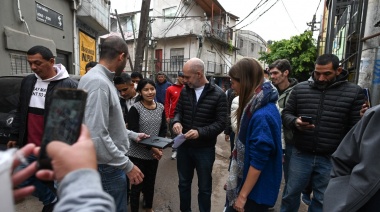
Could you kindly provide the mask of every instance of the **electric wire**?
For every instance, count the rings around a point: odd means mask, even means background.
[[[259,15],[257,18],[253,20],[249,23],[238,29],[233,32],[235,32],[242,29],[243,28],[250,25],[251,24],[255,21],[256,21],[263,15],[268,11],[276,4],[277,4],[279,0],[276,0],[276,2],[272,4],[269,8]]]
[[[234,25],[229,28],[232,28],[240,24],[250,16],[255,11],[268,2],[270,0],[267,0],[260,5],[260,3],[263,1],[261,0],[260,1],[250,13],[240,21]]]
[[[287,9],[283,1],[284,0],[281,0],[281,2],[285,10],[293,25],[297,31],[299,34],[300,32],[296,26]]]

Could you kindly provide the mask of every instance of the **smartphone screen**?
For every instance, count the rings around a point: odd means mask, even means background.
[[[369,108],[372,106],[371,103],[370,92],[368,88],[364,88],[363,90],[365,97],[365,101]]]
[[[86,103],[87,93],[82,90],[76,89],[56,89],[53,94],[49,109],[45,122],[45,126],[41,144],[41,148],[38,163],[38,169],[52,169],[49,158],[46,151],[46,147],[48,143],[55,140],[64,142],[71,145],[76,142],[79,136],[85,108]]]

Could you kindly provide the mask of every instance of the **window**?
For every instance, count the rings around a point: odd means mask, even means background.
[[[25,73],[32,73],[32,72],[28,63],[26,54],[14,53],[10,53],[11,63],[11,74],[13,75]]]
[[[240,39],[240,48],[243,48],[243,39]]]
[[[169,8],[163,9],[163,13],[164,17],[174,17],[177,11],[176,12],[177,8],[178,7],[171,7]],[[164,18],[164,22],[170,21],[173,19],[171,18]]]
[[[170,51],[170,71],[172,71],[176,72],[182,69],[184,62],[184,48],[172,48]]]
[[[255,51],[254,50],[254,43],[251,43],[251,52]]]

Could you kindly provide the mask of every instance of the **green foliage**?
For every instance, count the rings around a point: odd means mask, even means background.
[[[268,47],[270,51],[268,52],[260,52],[261,57],[259,59],[267,64],[271,64],[278,59],[288,59],[292,67],[292,72],[291,77],[296,78],[299,82],[304,81],[308,79],[310,75],[309,73],[314,69],[314,63],[316,59],[317,51],[315,41],[312,37],[312,31],[305,31],[304,33],[297,36],[293,36],[288,40],[284,39],[279,41],[275,41],[270,45]]]

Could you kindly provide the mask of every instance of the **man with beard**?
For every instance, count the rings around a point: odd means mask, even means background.
[[[337,148],[347,132],[360,120],[360,111],[361,107],[364,102],[364,95],[362,90],[359,86],[347,81],[348,73],[339,66],[339,61],[338,57],[332,54],[323,54],[317,58],[314,71],[310,79],[295,86],[292,91],[286,106],[282,112],[282,116],[283,126],[293,131],[293,135],[294,145],[289,165],[287,187],[283,195],[282,200],[281,211],[298,211],[300,203],[300,195],[302,191],[307,185],[310,179],[312,184],[313,196],[309,209],[311,211],[322,211],[324,193],[330,178],[330,174],[332,166],[330,161],[331,155]],[[307,121],[302,116],[307,116],[312,119]]]
[[[94,67],[85,75],[81,79],[78,87],[88,92],[88,95],[85,112],[85,123],[88,127],[96,149],[98,168],[104,190],[114,198],[116,206],[118,212],[127,211],[127,187],[126,174],[131,184],[138,184],[142,182],[144,176],[140,169],[132,163],[126,154],[129,148],[129,140],[131,139],[137,142],[148,135],[142,133],[136,133],[126,129],[124,121],[117,91],[113,83],[114,75],[119,76],[125,67],[128,56],[127,51],[127,46],[124,40],[116,36],[112,36],[105,39],[100,48],[100,57],[99,64]]]

